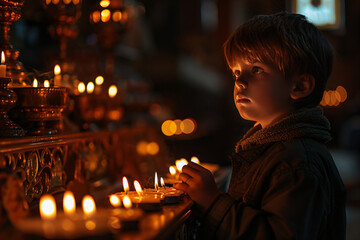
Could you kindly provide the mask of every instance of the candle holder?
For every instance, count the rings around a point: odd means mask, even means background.
[[[7,75],[11,77],[14,85],[23,85],[23,80],[25,79],[26,75],[23,65],[18,59],[19,55],[19,51],[15,50],[11,44],[9,34],[10,28],[13,23],[17,21],[21,18],[21,9],[24,3],[24,0],[0,0],[0,24],[1,32],[0,45],[0,49],[4,51],[6,56],[7,62]]]
[[[24,130],[18,125],[11,120],[7,114],[8,111],[15,105],[17,100],[17,96],[15,92],[7,88],[8,83],[11,81],[11,78],[2,78],[4,77],[0,78],[0,129],[1,129],[0,133],[0,137],[17,137],[25,135]]]
[[[18,101],[16,105],[9,113],[11,118],[25,129],[26,135],[36,136],[41,135],[51,135],[59,133],[61,131],[60,124],[63,112],[66,107],[68,96],[67,88],[63,87],[21,87],[17,88],[12,88],[18,97]]]

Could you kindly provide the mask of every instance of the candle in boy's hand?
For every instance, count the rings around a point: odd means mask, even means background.
[[[6,70],[5,59],[5,55],[3,50],[1,53],[1,58],[0,73],[0,77],[6,77]]]

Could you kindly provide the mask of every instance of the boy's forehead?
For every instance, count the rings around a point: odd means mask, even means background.
[[[261,63],[261,61],[255,58],[245,57],[237,57],[233,59],[230,67],[233,68],[238,67],[238,66],[243,64],[248,65],[256,63]]]

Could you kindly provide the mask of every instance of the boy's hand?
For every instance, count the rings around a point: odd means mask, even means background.
[[[220,194],[220,190],[218,189],[213,176],[211,172],[207,169],[195,163],[191,162],[182,168],[182,172],[179,177],[182,183],[174,183],[173,187],[185,192],[205,211],[208,209],[218,196]]]

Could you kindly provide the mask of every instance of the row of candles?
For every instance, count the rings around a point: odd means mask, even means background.
[[[162,205],[169,203],[178,203],[184,193],[171,187],[166,187],[164,179],[160,176],[160,182],[161,186],[159,188],[157,171],[155,173],[154,188],[147,189],[143,189],[137,180],[133,181],[135,191],[130,191],[129,183],[126,177],[122,178],[123,188],[123,192],[114,193],[108,196],[109,202],[113,208],[103,208],[97,209],[94,198],[90,195],[85,195],[81,201],[82,211],[76,209],[76,203],[74,194],[70,191],[66,191],[63,196],[63,213],[57,213],[56,201],[52,195],[48,194],[43,195],[40,199],[39,208],[41,218],[30,218],[16,224],[20,230],[33,234],[39,234],[49,238],[59,237],[72,238],[82,237],[97,234],[101,234],[115,230],[134,230],[138,229],[140,220],[144,215],[144,211],[155,211],[162,210]],[[176,165],[169,167],[170,178],[178,180],[178,174],[182,171],[182,167],[187,164],[187,160],[183,158],[176,161]],[[198,157],[192,157],[191,161],[199,163]]]

